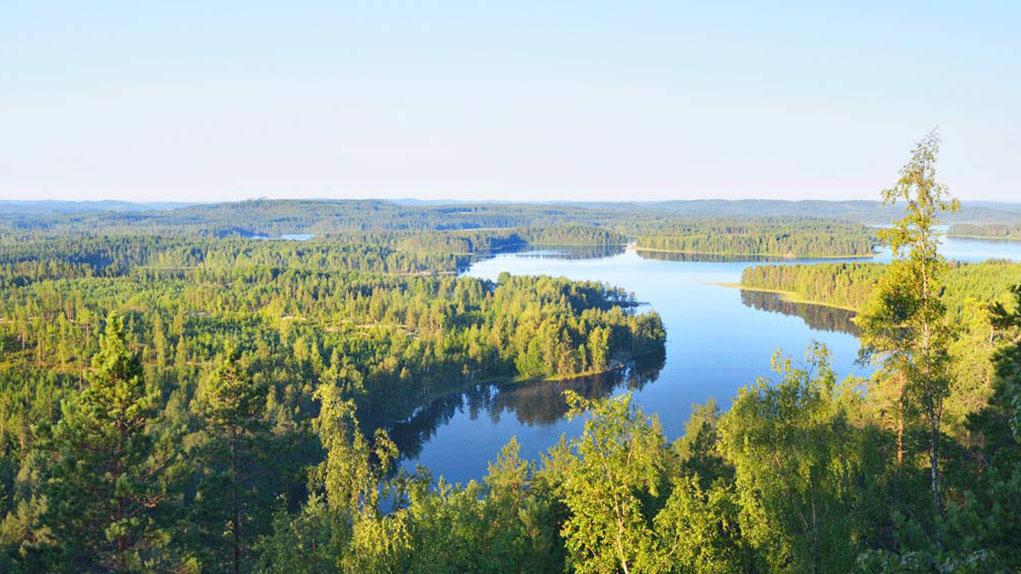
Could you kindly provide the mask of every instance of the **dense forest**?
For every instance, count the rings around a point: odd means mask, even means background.
[[[981,263],[950,263],[942,282],[944,291],[941,298],[959,335],[950,350],[954,357],[953,366],[958,371],[957,384],[947,404],[948,425],[966,437],[965,419],[977,405],[984,404],[994,391],[994,366],[990,360],[997,350],[996,335],[991,316],[985,311],[993,304],[1007,305],[1013,300],[1012,287],[1021,284],[1021,264],[993,260]],[[867,307],[881,279],[888,270],[886,265],[874,263],[824,263],[812,265],[758,266],[746,268],[742,274],[741,287],[783,292],[790,303],[809,303],[859,311]]]
[[[145,570],[230,570],[236,562],[250,571],[262,540],[271,533],[277,503],[293,508],[307,499],[306,468],[322,461],[324,444],[316,430],[327,392],[369,421],[404,418],[427,397],[479,380],[569,377],[619,368],[639,357],[662,352],[665,332],[655,312],[636,313],[634,296],[606,285],[561,279],[502,276],[497,283],[453,276],[466,245],[477,246],[479,238],[457,233],[438,243],[433,235],[306,242],[134,235],[6,240],[0,259],[0,492],[2,571]]]
[[[867,228],[863,226],[811,220],[757,220],[753,221],[702,221],[690,224],[665,226],[660,230],[647,230],[638,238],[636,248],[641,251],[670,252],[704,255],[744,255],[782,257],[869,257],[873,255],[874,242]]]
[[[987,239],[1021,241],[1021,224],[997,224],[993,223],[985,224],[971,224],[960,223],[951,226],[948,231],[948,235],[952,237],[977,238]]]
[[[618,247],[633,241],[642,252],[785,257],[871,257],[875,243],[873,234],[865,225],[815,218],[753,218],[727,219],[677,216],[646,209],[619,209],[531,205],[515,209],[500,206],[412,207],[384,202],[306,202],[250,201],[231,204],[142,211],[102,211],[35,213],[14,213],[0,218],[0,244],[10,245],[19,252],[8,256],[38,263],[47,248],[65,255],[70,249],[81,252],[74,263],[104,264],[122,250],[143,249],[167,259],[167,265],[174,265],[174,259],[195,263],[193,254],[167,253],[173,247],[192,248],[200,238],[211,249],[222,249],[216,239],[271,239],[290,234],[312,235],[318,242],[353,244],[365,248],[433,255],[446,261],[429,260],[418,269],[409,261],[391,261],[388,266],[406,271],[459,270],[471,255],[524,247],[557,246]],[[25,253],[23,243],[28,243],[37,253]],[[103,229],[103,237],[97,237],[90,230]],[[80,241],[88,245],[79,248],[71,244]]]
[[[800,301],[858,310],[867,303],[878,280],[887,270],[884,264],[857,262],[781,265],[760,265],[748,267],[742,272],[741,287],[787,292]],[[946,289],[944,296],[951,311],[958,317],[962,317],[970,300],[985,305],[1009,300],[1011,286],[1021,283],[1021,264],[1000,260],[990,260],[980,263],[950,262],[944,282]]]
[[[0,204],[0,237],[18,239],[26,236],[60,238],[91,237],[97,229],[107,236],[134,235],[168,237],[197,235],[212,238],[274,238],[294,233],[399,248],[401,241],[425,241],[430,234],[434,243],[422,245],[432,250],[460,254],[483,252],[517,246],[616,246],[632,241],[647,252],[672,252],[693,254],[789,257],[850,257],[871,255],[875,242],[872,232],[862,224],[887,223],[895,212],[891,206],[865,201],[686,201],[643,203],[573,203],[535,204],[399,202],[375,200],[250,200],[232,203],[183,205],[173,204],[136,205],[117,202],[7,202]],[[978,203],[968,205],[967,221],[1021,221],[1021,205]]]
[[[920,142],[895,185],[884,193],[884,213],[899,210],[891,226],[871,233],[859,224],[807,220],[686,219],[665,208],[657,215],[632,206],[409,205],[386,202],[268,202],[113,211],[18,211],[0,220],[0,572],[315,572],[843,573],[1018,572],[1021,558],[1021,264],[953,264],[939,256],[936,227],[960,206],[935,179],[936,137]],[[825,347],[814,345],[801,358],[775,354],[770,374],[743,387],[725,412],[714,400],[695,407],[681,438],[671,443],[656,417],[637,408],[615,382],[663,366],[666,332],[658,314],[640,307],[632,294],[604,283],[502,274],[495,282],[458,275],[471,258],[524,245],[573,245],[596,249],[663,240],[666,247],[697,245],[713,254],[809,255],[888,244],[895,259],[888,265],[840,263],[752,267],[741,280],[748,288],[791,293],[790,300],[749,290],[743,302],[769,311],[795,306],[806,320],[830,329],[853,313],[864,361],[877,367],[871,378],[838,380]],[[568,416],[584,420],[579,435],[556,442],[537,460],[524,460],[514,440],[494,455],[484,478],[453,485],[423,469],[400,470],[404,434],[429,426],[431,398],[490,379],[539,396],[562,392]],[[564,413],[540,399],[521,418],[546,421]],[[841,314],[809,314],[805,300],[846,308]],[[260,238],[312,232],[308,242]],[[577,379],[585,373],[608,373],[608,379]],[[583,399],[584,385],[604,385]]]
[[[833,220],[850,223],[887,224],[899,215],[897,207],[879,201],[769,200],[686,200],[647,202],[569,202],[520,204],[459,202],[412,202],[373,200],[261,200],[215,204],[136,204],[125,202],[0,201],[0,229],[46,229],[68,233],[100,228],[108,232],[131,230],[166,233],[194,232],[219,233],[239,232],[275,236],[286,233],[333,233],[341,231],[392,230],[439,230],[553,226],[564,224],[594,225],[611,228],[637,221],[668,223],[672,221],[758,219],[765,216],[794,220]],[[1021,222],[1021,203],[968,202],[962,212],[943,214],[944,223],[986,223]]]

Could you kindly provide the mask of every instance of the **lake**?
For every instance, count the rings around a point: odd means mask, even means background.
[[[589,397],[615,396],[631,390],[634,404],[659,418],[669,440],[680,436],[693,404],[715,398],[724,410],[741,387],[755,382],[758,377],[771,377],[770,358],[778,349],[800,361],[814,341],[826,345],[832,353],[832,365],[840,377],[869,375],[869,368],[855,364],[858,348],[851,312],[785,301],[775,294],[751,292],[721,285],[739,282],[744,267],[765,263],[761,260],[655,255],[646,257],[632,250],[614,253],[565,249],[503,254],[475,262],[465,274],[494,281],[500,273],[563,276],[574,280],[599,280],[634,292],[638,300],[661,315],[667,332],[665,356],[645,358],[626,371],[562,382],[482,384],[439,398],[419,407],[410,417],[387,426],[402,453],[401,467],[411,470],[421,464],[453,483],[484,477],[487,465],[513,436],[519,440],[522,456],[535,460],[564,434],[570,437],[580,434],[583,420],[566,421],[562,392],[568,388]],[[978,261],[993,257],[1021,261],[1021,243],[947,238],[941,251],[950,259]],[[782,260],[770,264],[816,263],[820,260]],[[879,253],[873,260],[889,260],[889,253]]]

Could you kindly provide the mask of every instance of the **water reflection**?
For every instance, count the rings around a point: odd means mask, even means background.
[[[764,311],[799,317],[812,329],[818,331],[842,332],[857,337],[859,333],[857,326],[853,321],[855,313],[849,310],[798,302],[793,302],[785,299],[783,295],[777,293],[749,290],[741,290],[741,299],[743,304],[748,307]]]
[[[585,246],[544,246],[538,249],[533,246],[523,244],[510,251],[505,250],[500,253],[513,252],[522,257],[535,258],[553,258],[561,260],[573,260],[596,259],[614,256],[625,252],[625,245]]]
[[[638,249],[635,251],[640,258],[645,259],[661,261],[686,262],[791,262],[791,258],[772,256],[738,255],[723,255],[688,253],[672,252],[648,251]]]
[[[459,414],[464,413],[473,421],[484,415],[493,424],[499,423],[502,417],[513,416],[517,422],[528,427],[553,425],[560,422],[569,409],[563,394],[567,389],[589,399],[608,397],[625,388],[638,390],[658,378],[665,361],[665,352],[640,357],[623,368],[599,375],[559,381],[514,382],[477,384],[465,390],[447,395],[431,401],[415,410],[409,417],[384,425],[397,446],[403,460],[417,459],[424,445],[434,436],[437,430]]]
[[[859,348],[850,312],[784,301],[775,295],[738,293],[720,285],[739,283],[743,269],[769,258],[752,259],[635,252],[631,250],[604,258],[584,259],[584,249],[545,249],[539,253],[514,253],[476,259],[468,275],[493,281],[501,274],[562,276],[575,280],[597,280],[628,290],[661,314],[668,335],[665,364],[650,377],[639,377],[633,403],[659,418],[668,440],[679,436],[691,411],[689,406],[715,397],[725,409],[740,388],[769,373],[770,358],[779,347],[795,357],[815,341],[826,345],[832,353],[835,373],[868,377],[872,368],[856,363]],[[522,459],[536,460],[563,435],[579,436],[585,421],[556,418],[566,410],[559,391],[574,384],[587,396],[614,395],[632,383],[612,378],[608,381],[589,380],[528,385],[476,385],[467,391],[418,402],[401,396],[384,402],[392,416],[380,425],[398,434],[403,456],[399,466],[408,471],[420,464],[456,483],[484,477],[487,464],[513,436],[519,441]],[[1016,243],[1011,253],[978,249],[981,242],[947,240],[941,248],[949,259],[972,261],[997,256],[1021,260],[1021,242]],[[775,260],[777,265],[812,263],[808,260]],[[877,254],[873,261],[889,261],[889,251]]]

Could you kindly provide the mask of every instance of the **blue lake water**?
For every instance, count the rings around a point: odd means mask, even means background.
[[[858,348],[850,313],[817,306],[791,304],[772,294],[746,292],[720,284],[737,283],[744,268],[764,261],[702,261],[649,258],[630,250],[606,256],[572,257],[569,252],[547,251],[499,255],[473,263],[467,275],[494,280],[501,273],[562,276],[578,280],[598,280],[635,292],[636,298],[661,314],[667,333],[665,357],[649,358],[628,371],[564,382],[483,384],[438,399],[420,407],[410,418],[393,424],[389,429],[403,453],[402,466],[410,470],[421,464],[453,483],[483,477],[488,463],[513,436],[520,442],[522,456],[535,460],[564,434],[570,437],[581,433],[582,420],[566,421],[562,391],[569,388],[587,396],[613,396],[631,390],[636,405],[659,418],[669,439],[680,436],[693,404],[715,398],[725,410],[740,387],[753,383],[760,376],[770,377],[770,358],[778,349],[800,361],[814,341],[826,345],[832,353],[832,365],[840,377],[869,375],[868,368],[855,364]],[[1021,261],[1021,243],[947,239],[942,248],[946,257],[971,262],[995,257]],[[874,260],[889,260],[889,253],[879,253]],[[775,265],[819,261],[781,261]]]

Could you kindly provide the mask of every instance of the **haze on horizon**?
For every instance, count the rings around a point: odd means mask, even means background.
[[[0,199],[207,201],[261,197],[462,199],[467,200],[653,200],[705,198],[878,199],[878,191],[892,182],[914,143],[937,124],[944,139],[941,176],[961,200],[1016,201],[1021,195],[1021,174],[1014,167],[1021,156],[1021,3],[1007,2],[800,3],[766,9],[751,3],[517,3],[502,6],[470,2],[418,3],[219,3],[10,2],[0,9]]]

